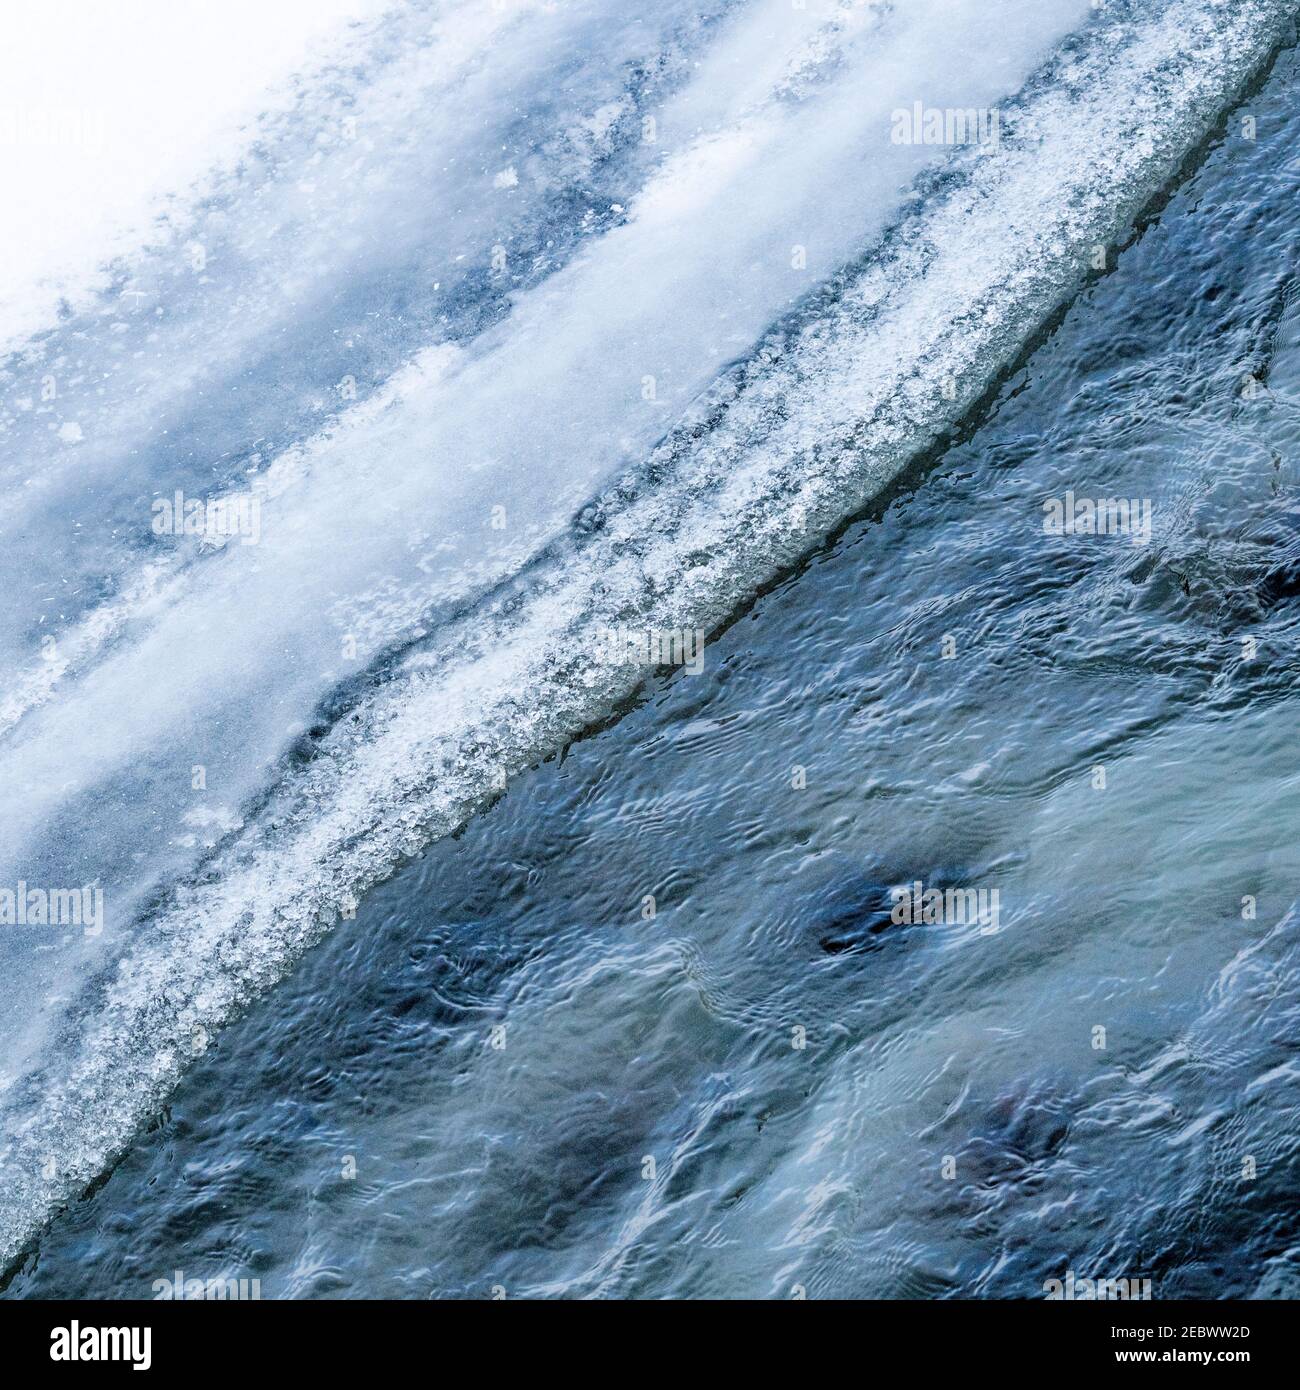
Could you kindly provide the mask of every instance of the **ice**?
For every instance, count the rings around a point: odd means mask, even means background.
[[[1,478],[7,535],[38,537],[2,562],[15,616],[0,631],[6,667],[0,736],[0,876],[107,885],[110,922],[138,922],[39,969],[12,940],[3,951],[19,990],[17,1033],[59,992],[72,998],[25,1038],[30,1069],[7,1097],[0,1244],[11,1256],[56,1202],[95,1176],[159,1102],[203,1040],[289,968],[335,914],[432,837],[451,832],[517,775],[613,708],[640,673],[595,659],[596,631],[614,622],[653,629],[712,628],[962,417],[1089,272],[1092,247],[1110,244],[1180,165],[1279,40],[1291,6],[1281,0],[1184,0],[1102,13],[1063,57],[1015,90],[1089,11],[1085,5],[792,6],[774,2],[731,7],[703,30],[668,12],[653,40],[692,55],[655,107],[653,157],[624,147],[618,217],[588,232],[600,203],[578,195],[621,105],[609,89],[584,93],[562,152],[499,148],[521,94],[567,61],[590,73],[646,38],[619,6],[474,14],[426,48],[376,64],[372,87],[347,96],[405,156],[439,138],[440,184],[421,187],[418,217],[398,159],[362,159],[349,148],[288,154],[276,176],[232,186],[203,254],[203,275],[228,275],[222,295],[185,301],[156,358],[117,370],[111,348],[53,337],[13,379],[14,398],[29,398],[46,367],[112,384],[72,461],[23,458]],[[302,304],[325,314],[335,288],[382,251],[386,226],[396,242],[440,239],[439,262],[391,262],[468,295],[461,258],[476,260],[490,317],[402,355],[406,369],[328,411],[341,376],[280,378],[237,370],[255,344],[284,332],[305,351]],[[88,479],[115,499],[114,519],[145,533],[151,499],[204,476],[193,460],[153,453],[156,415],[183,421],[217,384],[242,400],[268,395],[315,426],[268,453],[251,437],[219,490],[259,501],[261,541],[203,553],[85,531]],[[1006,103],[1003,137],[912,183],[937,150],[892,143],[890,111],[917,100],[941,107]],[[555,262],[493,300],[487,265],[502,236],[491,209],[519,201],[567,243]],[[112,579],[108,595],[46,597],[86,545]],[[57,1182],[40,1177],[40,1155],[62,1156]],[[291,248],[277,238],[281,218],[303,232]],[[504,166],[519,180],[507,192],[490,186]],[[203,839],[226,836],[195,868]],[[68,981],[103,966],[80,993]],[[347,304],[355,331],[369,310]]]

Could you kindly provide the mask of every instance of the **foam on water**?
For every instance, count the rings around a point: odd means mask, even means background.
[[[1295,5],[1278,0],[1172,0],[1137,19],[1113,12],[1047,66],[1006,114],[1003,143],[962,159],[922,188],[915,210],[729,371],[642,460],[629,449],[627,475],[583,510],[579,524],[558,538],[541,522],[465,584],[463,557],[420,594],[398,598],[386,641],[411,627],[413,596],[468,604],[334,697],[321,733],[295,756],[266,796],[241,806],[241,824],[155,912],[78,1002],[55,1048],[7,1097],[0,1245],[12,1257],[54,1206],[103,1170],[225,1020],[287,970],[336,913],[428,840],[455,830],[514,776],[611,711],[634,690],[641,673],[597,659],[597,630],[616,623],[639,629],[712,628],[958,422],[1086,277],[1095,245],[1112,245],[1280,42]],[[108,682],[80,705],[49,701],[55,720],[12,744],[26,783],[40,792],[44,738],[110,709],[112,670]],[[241,599],[258,608],[273,591],[226,553],[217,560],[237,576],[177,605],[185,617]],[[342,535],[330,505],[358,481],[323,468],[301,474],[326,486],[288,525]],[[395,395],[381,413],[380,447],[427,433],[432,401]],[[683,156],[714,176],[746,143],[734,133],[715,148],[693,144]],[[615,248],[605,284],[617,285],[635,264]],[[127,695],[139,644],[120,654],[120,692]],[[577,475],[557,500],[571,505],[576,487],[601,481],[595,467]],[[115,748],[133,749],[130,721],[108,729]],[[302,541],[291,548],[295,566],[322,559]],[[425,500],[420,488],[405,487],[398,508]],[[58,1177],[43,1177],[47,1155],[58,1155]],[[210,666],[192,675],[196,689],[214,678]],[[651,197],[643,220],[652,230],[657,205]],[[689,179],[662,186],[685,197]],[[799,140],[788,144],[792,179]],[[552,321],[538,310],[538,334]]]

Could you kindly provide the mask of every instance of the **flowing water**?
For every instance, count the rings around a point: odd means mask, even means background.
[[[173,239],[117,269],[114,290],[10,357],[0,384],[4,688],[0,688],[0,882],[104,889],[102,932],[7,925],[0,1236],[16,1296],[148,1296],[159,1278],[260,1278],[263,1296],[1041,1296],[1045,1279],[1151,1277],[1160,1297],[1297,1292],[1297,711],[1300,148],[1292,4],[1269,0],[1043,5],[811,4],[410,7],[372,30],[349,71],[322,74]],[[957,149],[892,141],[891,113],[918,100],[936,108],[999,106],[1000,139]],[[176,493],[256,503],[257,537],[156,536],[153,503]],[[707,632],[699,659],[660,673],[604,659],[608,630]],[[897,921],[895,885],[978,891],[966,920]],[[1118,535],[1052,534],[1051,516],[1091,498],[1131,499]]]

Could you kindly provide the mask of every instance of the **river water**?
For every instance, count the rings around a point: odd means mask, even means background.
[[[103,938],[6,942],[14,973],[4,1215],[13,1296],[148,1297],[159,1278],[258,1278],[262,1297],[1035,1297],[1052,1278],[1150,1278],[1159,1298],[1300,1293],[1297,1034],[1300,309],[1300,65],[1289,48],[1264,72],[1290,6],[1130,6],[1097,18],[1052,6],[1002,44],[1020,135],[918,177],[899,154],[864,201],[851,199],[855,63],[896,75],[881,111],[961,34],[919,5],[906,25],[886,6],[841,8],[762,67],[775,20],[757,7],[631,23],[613,7],[577,7],[574,69],[621,76],[597,132],[627,128],[593,165],[633,215],[589,227],[538,169],[552,107],[481,166],[543,244],[505,296],[486,270],[443,302],[414,293],[437,272],[416,213],[394,228],[391,260],[330,240],[312,304],[266,292],[276,260],[228,207],[207,210],[248,257],[230,272],[260,321],[185,300],[172,329],[126,322],[127,343],[171,331],[183,371],[164,376],[127,352],[103,416],[80,410],[85,465],[51,452],[3,565],[19,595],[2,636],[21,656],[61,585],[66,664],[11,685],[5,771],[18,788],[3,863],[29,882],[103,882],[118,910]],[[149,498],[174,487],[231,489],[242,472],[264,505],[265,545],[148,550]],[[706,633],[699,661],[653,672],[593,660],[609,623]],[[342,377],[379,305],[393,327],[365,338],[363,381],[408,372],[312,436],[312,384]],[[651,78],[687,107],[671,177],[636,141]],[[799,293],[745,258],[804,236],[822,256]],[[1152,149],[1096,147],[1103,124],[1151,95]],[[972,910],[902,921],[897,887],[971,892]],[[412,40],[399,26],[376,39],[380,78],[407,93]],[[1124,499],[1106,535],[1049,526],[1095,499]],[[1209,36],[1196,81],[1169,68],[1176,35]],[[444,239],[510,240],[465,203]],[[58,335],[12,376],[16,399],[72,340]],[[556,52],[522,36],[537,85],[549,92]],[[660,414],[624,388],[646,375],[670,384]],[[209,374],[254,396],[248,416],[215,399]],[[89,552],[50,518],[100,521]],[[814,236],[785,220],[821,188]],[[495,505],[528,525],[470,530]],[[184,435],[143,424],[142,394]],[[334,358],[304,367],[295,342]],[[194,764],[221,793],[195,795]]]

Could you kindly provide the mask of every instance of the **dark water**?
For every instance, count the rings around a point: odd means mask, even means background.
[[[9,1286],[11,1296],[146,1297],[162,1277],[257,1278],[268,1297],[793,1296],[1039,1296],[1051,1277],[1150,1277],[1157,1297],[1300,1294],[1299,918],[1300,310],[1295,274],[1300,235],[1300,63],[1288,53],[1247,108],[1259,124],[1252,143],[1235,115],[1199,170],[1009,381],[979,428],[914,474],[707,647],[704,673],[653,680],[625,716],[519,782],[493,809],[371,894],[276,992],[220,1037],[153,1128],[99,1188],[57,1219]],[[1045,535],[1043,502],[1066,495],[1149,499],[1152,537]],[[894,924],[888,888],[913,881],[999,892],[995,923]]]

